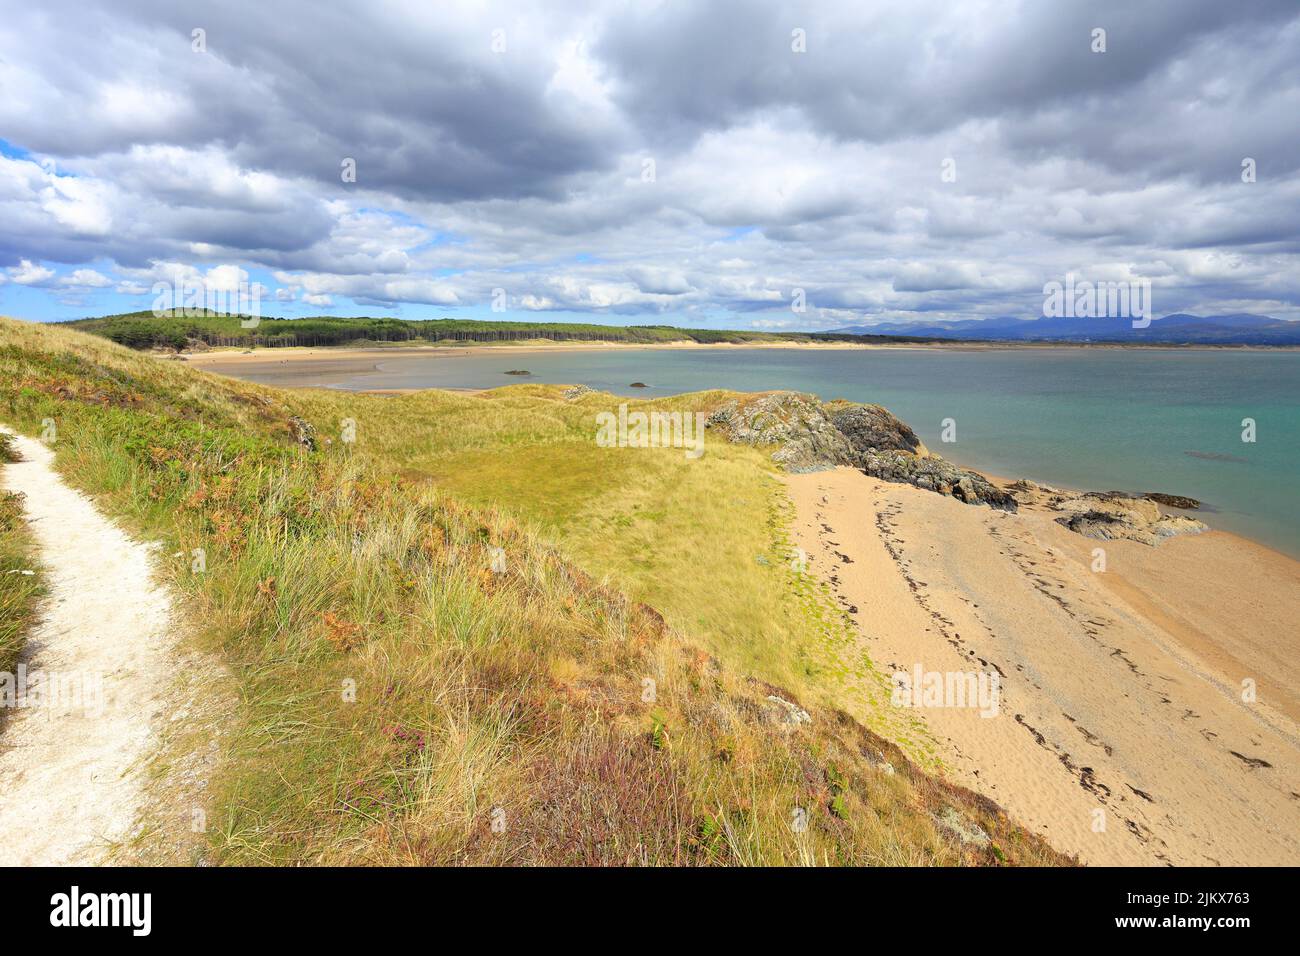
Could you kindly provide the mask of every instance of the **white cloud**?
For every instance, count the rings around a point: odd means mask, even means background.
[[[28,286],[38,286],[47,283],[55,274],[53,270],[38,265],[27,259],[22,259],[18,266],[9,268],[9,279],[16,284]]]
[[[113,285],[113,281],[98,271],[91,269],[78,269],[59,279],[59,285],[69,287],[94,288],[106,288]]]
[[[1300,126],[1300,77],[1293,68],[1300,18],[1293,2],[1261,0],[1244,21],[1215,0],[1143,5],[1099,0],[1086,11],[1043,4],[993,28],[981,6],[928,0],[869,9],[851,2],[635,6],[617,2],[456,4],[454,18],[431,8],[356,14],[301,3],[270,22],[241,0],[210,12],[208,55],[190,54],[188,14],[145,2],[95,6],[49,0],[11,13],[0,43],[0,130],[31,158],[0,157],[0,267],[7,282],[65,289],[94,301],[100,289],[138,295],[158,280],[231,291],[263,270],[277,276],[276,302],[445,309],[488,303],[493,288],[507,288],[512,308],[694,318],[710,324],[816,328],[844,319],[960,318],[1036,311],[1043,282],[1070,272],[1154,276],[1170,309],[1201,310],[1226,301],[1237,309],[1300,317]],[[1147,39],[1094,58],[1073,38],[1095,18]],[[808,54],[788,53],[790,22],[808,28]],[[1238,164],[1246,154],[1259,159],[1259,182],[1242,184]],[[506,27],[509,53],[495,56],[487,43],[493,27]],[[792,288],[804,288],[811,310],[797,317],[788,311]],[[357,159],[357,182],[340,180],[341,158]],[[940,178],[947,158],[955,160],[956,181]],[[656,161],[653,181],[643,179],[644,159]]]

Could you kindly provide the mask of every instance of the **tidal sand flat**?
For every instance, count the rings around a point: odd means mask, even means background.
[[[809,554],[809,570],[827,582],[855,621],[872,660],[882,672],[997,673],[1001,699],[991,718],[974,707],[921,707],[915,711],[941,742],[942,757],[956,780],[998,801],[1030,829],[1089,864],[1261,865],[1291,863],[1300,852],[1300,749],[1295,621],[1300,620],[1300,563],[1235,536],[1214,532],[1173,538],[1155,547],[1133,541],[1096,541],[1071,532],[1030,501],[1012,514],[840,468],[786,478],[797,512],[794,541]],[[1093,571],[1097,546],[1105,545],[1106,571]],[[1245,680],[1256,682],[1257,700],[1242,701]]]

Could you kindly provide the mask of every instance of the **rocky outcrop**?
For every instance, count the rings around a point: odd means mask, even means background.
[[[735,399],[714,410],[706,423],[735,443],[776,446],[771,458],[787,470],[798,474],[848,465],[884,481],[905,483],[967,502],[1015,512],[1021,505],[1061,513],[1055,520],[1072,531],[1097,540],[1128,539],[1155,546],[1168,537],[1208,530],[1205,524],[1188,516],[1164,514],[1160,505],[1185,510],[1201,506],[1195,499],[1161,493],[1093,492],[1073,494],[1021,478],[1003,490],[978,473],[966,470],[930,452],[911,428],[882,406],[838,401],[824,403],[811,394],[778,392]]]
[[[868,474],[883,480],[909,483],[923,489],[951,496],[969,504],[981,503],[1004,510],[1017,511],[1018,503],[1014,496],[998,488],[978,473],[963,469],[938,456],[923,456],[901,452],[865,453],[859,466]]]
[[[768,695],[767,700],[772,706],[769,710],[769,714],[773,722],[789,727],[796,727],[803,724],[812,723],[812,718],[808,712],[796,704],[777,695]]]
[[[311,451],[316,451],[318,446],[314,425],[299,417],[295,416],[288,420],[289,433],[294,441]]]
[[[902,451],[924,456],[930,454],[910,427],[879,405],[859,405],[837,402],[828,406],[832,423],[848,440],[854,452],[863,455],[887,451]]]
[[[578,384],[567,389],[563,392],[563,396],[566,401],[573,401],[587,394],[593,393],[595,389],[583,384]]]
[[[824,403],[810,394],[778,392],[730,402],[714,411],[708,421],[709,426],[724,431],[730,441],[748,444],[777,445],[772,459],[791,472],[804,473],[847,464],[881,480],[906,483],[974,504],[984,504],[1014,512],[1017,500],[975,472],[965,470],[929,452],[910,427],[879,405],[862,405],[839,401]]]
[[[790,472],[801,473],[825,470],[839,465],[854,464],[853,450],[847,438],[834,426],[823,403],[814,396],[790,392],[780,392],[728,403],[713,412],[707,422],[708,427],[721,429],[731,442],[755,445],[777,445],[772,459]]]
[[[1078,495],[1055,495],[1047,504],[1053,510],[1064,513],[1055,520],[1069,529],[1090,538],[1101,540],[1127,539],[1153,546],[1172,536],[1205,531],[1209,528],[1201,521],[1185,516],[1165,515],[1151,496],[1135,497],[1116,492],[1091,492]]]

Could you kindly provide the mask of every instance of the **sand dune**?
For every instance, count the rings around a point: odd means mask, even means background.
[[[1013,514],[967,504],[910,486],[880,482],[850,468],[786,478],[797,509],[796,542],[810,554],[810,570],[828,580],[855,620],[874,663],[882,671],[982,672],[1001,675],[998,715],[986,719],[974,708],[926,707],[917,711],[939,742],[942,758],[953,778],[994,798],[1024,824],[1089,864],[1259,865],[1300,863],[1300,729],[1297,725],[1297,629],[1300,612],[1300,563],[1236,537],[1216,532],[1167,541],[1158,548],[1127,541],[1098,542],[1072,533],[1032,507]],[[1258,701],[1242,702],[1242,681],[1256,681]],[[1105,548],[1106,572],[1092,571],[1096,547]]]

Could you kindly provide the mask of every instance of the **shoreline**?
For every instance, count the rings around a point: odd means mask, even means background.
[[[1209,527],[1197,537],[1204,537],[1208,535],[1221,536],[1261,550],[1274,558],[1295,564],[1300,570],[1300,555],[1292,554],[1268,543],[1238,532],[1214,526],[1214,511],[1211,504],[1210,509],[1178,509],[1163,505],[1157,505],[1162,513],[1203,519]],[[945,455],[944,459],[963,469],[982,475],[999,488],[1006,491],[1012,483],[1026,479],[1042,487],[1049,487],[1065,493],[1076,495],[1102,490],[1077,487],[1075,483],[1066,481],[1044,480],[1028,475],[1009,477]],[[1130,492],[1134,495],[1165,491],[1157,488]],[[1108,491],[1121,489],[1107,488]]]
[[[844,467],[782,478],[796,508],[793,541],[809,555],[809,566],[857,627],[861,649],[887,678],[896,672],[995,673],[1001,676],[1001,705],[995,719],[982,719],[974,709],[928,707],[915,711],[937,743],[951,777],[1001,803],[1018,821],[1089,864],[1204,865],[1285,862],[1300,852],[1300,701],[1295,692],[1300,675],[1290,624],[1300,612],[1300,562],[1224,531],[1174,537],[1157,546],[1086,538],[1058,525],[1050,512],[1026,504],[1015,514],[969,504],[908,485],[883,482]],[[1258,700],[1242,701],[1242,677],[1256,681]],[[1095,547],[1108,557],[1105,573],[1094,570]]]
[[[296,388],[322,388],[358,394],[397,397],[428,391],[444,391],[464,395],[474,395],[529,382],[528,378],[482,386],[433,385],[415,388],[393,387],[367,388],[357,380],[379,372],[378,361],[394,362],[404,357],[413,360],[435,356],[451,359],[495,352],[506,354],[529,354],[560,351],[594,351],[659,349],[663,346],[609,344],[590,346],[564,345],[470,347],[453,349],[442,348],[384,349],[292,348],[270,350],[264,349],[249,353],[225,350],[215,350],[191,355],[186,360],[196,368],[277,387]],[[1196,514],[1211,515],[1209,522],[1216,532],[1235,536],[1290,560],[1300,561],[1300,555],[1245,534],[1216,527],[1211,512],[1201,511]],[[1053,475],[1035,475],[1031,479],[1066,489],[1087,488],[1086,484]],[[948,457],[953,463],[1003,483],[1015,479],[1003,478],[998,470],[989,471],[977,464]],[[711,346],[697,348],[768,348],[772,346]],[[1146,488],[1139,490],[1178,493],[1178,488]],[[634,399],[641,395],[615,393],[619,398]],[[344,380],[352,380],[348,386],[339,383]],[[168,360],[166,356],[157,356],[160,361]]]
[[[526,354],[559,351],[570,352],[664,350],[767,350],[832,351],[877,350],[982,352],[991,351],[1048,350],[1224,351],[1300,351],[1300,346],[1195,344],[983,341],[868,343],[838,341],[816,342],[725,342],[705,343],[690,341],[647,343],[588,341],[561,342],[539,340],[496,344],[485,342],[410,345],[405,343],[326,346],[219,346],[202,351],[159,354],[160,359],[178,355],[200,366],[213,363],[254,364],[348,356],[363,359],[383,357],[453,356],[489,353]]]

